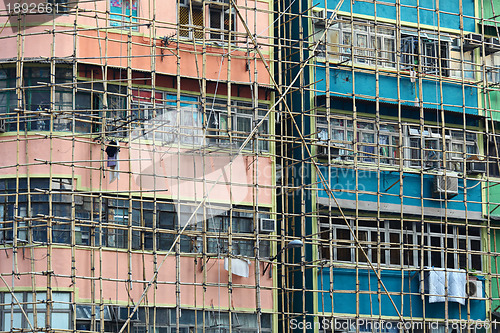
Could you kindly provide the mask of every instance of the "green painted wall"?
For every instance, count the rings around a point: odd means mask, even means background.
[[[492,110],[491,112],[491,118],[496,121],[500,121],[500,91],[490,91],[486,97],[486,104],[488,108]],[[488,113],[487,117],[490,117]],[[500,11],[499,14],[500,16]],[[499,25],[500,27],[500,22]],[[493,111],[496,110],[498,111]]]
[[[481,3],[482,1],[484,14],[484,19],[493,19],[493,17],[497,16],[495,20],[499,25],[500,21],[500,2],[495,0],[484,0],[480,1],[479,0],[479,5],[478,9],[480,14],[481,14]],[[484,22],[485,25],[490,25],[494,26],[496,22]]]
[[[488,198],[487,203],[487,212],[484,213],[491,216],[500,217],[500,184],[497,180],[497,182],[490,182],[486,184],[484,189],[486,197]],[[500,254],[500,242],[498,245],[499,251]]]
[[[492,229],[491,232],[491,253],[496,253],[499,255],[492,255],[491,260],[491,265],[492,265],[491,269],[492,277],[491,281],[492,289],[492,306],[491,308],[494,312],[496,308],[500,306],[499,294],[500,280],[499,276],[495,276],[500,270],[500,230],[496,230]]]

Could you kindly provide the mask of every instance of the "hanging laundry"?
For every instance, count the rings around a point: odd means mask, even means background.
[[[111,169],[110,174],[110,181],[108,182],[112,183],[115,179],[119,179],[119,174],[118,169],[119,171],[118,157],[119,147],[116,141],[112,140],[113,141],[110,141],[105,151],[108,157],[107,162],[107,167]]]
[[[411,83],[415,83],[417,78],[417,72],[413,70],[410,70],[410,81]]]
[[[110,141],[105,151],[107,152],[108,158],[114,156],[116,156],[119,150],[119,146],[117,144],[115,140],[111,140],[113,141]]]

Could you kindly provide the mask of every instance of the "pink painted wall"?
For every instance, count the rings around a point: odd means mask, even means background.
[[[33,176],[48,176],[51,168],[44,161],[53,161],[52,170],[53,176],[71,177],[72,172],[71,165],[72,157],[75,162],[75,176],[79,181],[77,190],[88,189],[110,191],[143,191],[144,196],[152,196],[152,190],[156,190],[158,196],[178,200],[201,200],[207,193],[211,202],[253,203],[255,185],[259,185],[258,191],[259,205],[272,205],[272,162],[270,157],[241,155],[236,157],[218,152],[203,156],[184,150],[177,150],[177,147],[155,146],[156,152],[152,153],[152,146],[133,141],[131,145],[122,142],[119,157],[120,178],[110,183],[110,169],[101,175],[100,166],[107,168],[105,146],[95,143],[75,142],[74,151],[70,140],[53,139],[51,152],[50,139],[33,136],[26,147],[24,142],[19,143],[19,165],[34,164],[28,167],[20,166],[19,173],[23,175],[28,173]],[[0,175],[15,176],[17,160],[17,142],[2,142],[2,150],[11,152],[0,159]],[[0,136],[1,140],[16,139],[5,134]],[[234,158],[233,164],[228,163]]]
[[[202,286],[204,273],[201,269],[202,258],[198,258],[196,265],[193,257],[181,257],[179,267],[181,287],[180,297],[182,306],[204,307],[213,306],[225,309],[234,308],[256,308],[256,286],[258,281],[261,288],[260,293],[260,299],[262,310],[272,310],[273,306],[272,278],[268,274],[256,276],[255,271],[256,262],[252,260],[248,278],[232,275],[232,304],[229,304],[229,297],[227,285],[229,278],[229,272],[224,269],[224,259],[210,259],[206,267],[206,281],[207,287],[205,293]],[[86,303],[92,300],[91,289],[91,284],[94,283],[96,292],[96,302],[102,297],[105,302],[127,304],[129,293],[134,303],[139,300],[144,290],[144,285],[142,281],[146,282],[152,279],[154,272],[154,256],[150,254],[131,253],[131,267],[132,277],[128,275],[129,262],[127,253],[103,250],[102,255],[102,266],[99,262],[99,252],[95,251],[95,256],[92,263],[90,250],[77,249],[75,258],[76,280],[76,302]],[[176,270],[175,255],[170,255],[159,271],[158,278],[158,289],[150,288],[148,295],[150,303],[155,292],[158,306],[175,306],[176,294],[175,290]],[[71,280],[71,248],[53,248],[52,253],[52,269],[54,273],[52,281],[53,291],[66,290],[73,287]],[[48,249],[36,248],[34,252],[35,281],[37,288],[44,288],[47,284],[47,277],[40,274],[48,269],[46,256]],[[12,273],[12,250],[8,249],[0,251],[0,271],[3,275]],[[23,256],[20,250],[17,256],[19,273],[27,273],[32,271],[29,250],[25,250]],[[31,274],[22,275],[14,281],[14,288],[31,288]],[[93,265],[95,269],[94,276],[103,278],[103,292],[100,296],[99,279],[90,280]],[[127,290],[129,278],[140,282],[133,282],[131,290]],[[164,255],[158,254],[158,263],[163,259]],[[197,286],[185,285],[189,283],[197,283]],[[260,269],[261,273],[264,267],[261,263]],[[206,299],[203,305],[203,295]],[[120,281],[108,281],[111,279]]]
[[[78,25],[81,29],[74,41],[72,32],[75,16],[74,14],[54,16],[49,14],[37,14],[7,17],[0,17],[0,26],[4,26],[7,20],[11,20],[1,33],[3,48],[1,58],[15,58],[17,54],[17,41],[18,25],[22,27],[25,40],[19,47],[24,58],[50,57],[52,44],[55,36],[55,56],[60,57],[72,56],[75,46],[81,62],[102,65],[105,61],[112,66],[127,67],[127,48],[128,32],[120,33],[115,29],[102,29],[99,33],[88,28],[110,26],[110,22],[106,20],[107,1],[86,1],[78,4],[79,8],[89,10],[78,16]],[[236,15],[236,32],[242,35],[236,38],[231,54],[231,75],[227,77],[228,67],[228,49],[217,46],[212,41],[208,41],[206,51],[198,44],[196,51],[200,52],[204,51],[206,55],[206,68],[204,74],[202,67],[203,59],[201,55],[196,57],[191,52],[195,50],[195,46],[184,43],[180,38],[179,50],[181,75],[191,77],[203,77],[213,80],[221,79],[236,82],[249,82],[249,73],[253,76],[256,65],[259,76],[252,79],[264,84],[271,84],[270,78],[262,61],[250,61],[250,73],[247,69],[247,46],[251,57],[259,58],[253,51],[253,45],[248,37],[242,21]],[[154,16],[158,26],[152,31],[153,1],[139,0],[139,29],[133,32],[132,40],[134,44],[131,49],[132,61],[132,68],[151,72],[151,53],[155,51],[157,73],[177,75],[177,57],[167,50],[162,59],[160,49],[153,50],[152,45],[160,46],[163,36],[174,36],[173,42],[169,46],[175,54],[177,46],[175,25],[177,21],[176,0],[155,1]],[[260,50],[265,54],[269,53],[272,31],[269,26],[273,16],[266,12],[269,8],[269,2],[246,0],[236,0],[251,34],[259,36]],[[0,11],[6,10],[6,3],[14,4],[14,0],[6,0],[0,3]],[[204,22],[208,22],[209,9],[208,4],[205,9],[206,17]],[[91,12],[95,10],[101,11],[97,20]],[[37,4],[47,2],[44,0],[35,0],[28,2]],[[226,73],[221,78],[219,73]],[[52,29],[56,31],[55,35],[52,34]],[[197,58],[199,73],[196,67]],[[224,53],[226,57],[220,58]],[[206,38],[210,37],[208,32]]]

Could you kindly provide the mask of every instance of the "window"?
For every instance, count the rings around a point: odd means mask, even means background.
[[[157,103],[146,102],[144,97],[134,97],[132,104],[132,114],[128,118],[125,113],[117,114],[120,110],[116,109],[113,113],[109,112],[110,116],[116,114],[117,116],[115,121],[111,120],[112,126],[112,130],[119,136],[128,136],[128,126],[132,126],[132,136],[134,140],[140,137],[144,139],[151,140],[155,139],[158,144],[177,144],[195,146],[203,146],[203,115],[199,107],[199,102],[197,97],[188,95],[180,95],[179,107],[177,103],[177,96],[172,94],[166,94],[164,102],[161,93],[156,94]],[[143,95],[149,93],[146,91],[141,91],[138,93]],[[125,102],[118,100],[117,107]]]
[[[229,1],[225,0],[224,2],[220,2],[216,4],[212,4],[210,7],[210,39],[226,41],[229,41],[229,32],[234,31],[235,23],[235,16],[232,11],[229,5]],[[230,39],[234,39],[234,35],[232,35]]]
[[[106,123],[106,132],[113,136],[118,137],[128,137],[128,126],[130,118],[128,117],[126,96],[127,92],[126,87],[116,86],[111,85],[106,88],[108,89],[107,96],[107,110],[102,110],[102,115],[107,118]]]
[[[407,126],[407,142],[406,146],[408,163],[410,167],[421,167],[423,162],[423,167],[435,169],[445,168],[451,171],[464,172],[464,159],[469,159],[478,154],[477,139],[477,134],[460,130],[445,129],[445,139],[442,138],[442,128],[425,126],[422,132],[418,126]],[[447,152],[446,158],[447,162],[446,166],[444,165],[443,152]]]
[[[156,236],[156,250],[164,251],[170,249],[178,233],[188,222],[196,207],[187,203],[176,205],[167,201],[142,199],[122,197],[102,197],[85,193],[74,193],[75,222],[75,244],[86,246],[101,246],[115,248],[139,250],[153,250],[153,241]],[[228,233],[231,225],[232,239],[232,254],[253,257],[256,245],[254,234],[258,220],[251,208],[245,206],[233,208],[217,208],[212,205],[196,212],[180,239],[180,252],[189,253],[202,252],[205,238],[201,234],[203,230],[208,230],[206,247],[210,253],[229,253],[229,240]],[[42,190],[49,190],[49,180],[45,178],[29,178],[30,198],[28,206],[28,183],[26,178],[20,178],[18,187],[15,179],[0,179],[0,242],[4,243],[13,241],[13,222],[17,223],[17,237],[19,242],[47,242],[47,219],[37,219],[40,215],[49,216],[49,195]],[[71,207],[72,197],[68,191],[74,187],[70,179],[53,178],[52,189],[56,193],[52,193],[52,242],[63,244],[71,244],[72,237],[71,228],[72,214]],[[269,256],[269,243],[263,235],[259,245],[261,258]],[[266,208],[262,208],[257,218],[270,218]],[[17,210],[13,211],[18,192]],[[156,221],[154,220],[156,206]]]
[[[500,83],[500,53],[496,52],[484,57],[486,67],[487,81],[490,84],[496,84]]]
[[[177,127],[177,131],[173,131],[178,133],[178,139],[181,144],[202,146],[203,130],[203,115],[199,108],[198,102],[199,102],[197,97],[186,95],[181,95],[180,100],[180,108],[177,109],[176,95],[166,94],[167,105],[173,107],[166,110],[169,114],[166,119],[174,126]],[[178,118],[177,116],[177,112],[181,112]],[[180,119],[180,124],[177,123],[177,119]]]
[[[108,208],[108,223],[117,225],[117,228],[111,228],[107,229],[105,246],[119,248],[127,248],[128,240],[128,232],[127,228],[128,224],[128,209],[125,205],[120,208],[114,207],[110,205]],[[119,205],[118,200],[113,200],[115,203],[112,205]],[[119,226],[124,226],[120,229]]]
[[[50,69],[45,66],[30,67],[25,66],[23,70],[23,92],[20,107],[33,111],[40,111],[40,114],[28,113],[19,120],[19,130],[38,131],[49,131],[52,125],[54,131],[72,132],[73,128],[78,133],[88,133],[91,129],[90,125],[93,121],[91,114],[91,94],[77,90],[75,97],[75,109],[79,111],[73,113],[67,112],[59,114],[51,120],[46,110],[51,108],[50,89],[39,82],[50,83]],[[11,68],[0,69],[0,115],[0,119],[6,119],[6,131],[17,131],[17,110],[18,97],[16,91],[15,70]],[[62,87],[58,85],[55,90],[53,109],[60,111],[73,111],[73,92],[69,85]],[[67,84],[73,81],[71,68],[65,67],[56,67],[56,84]],[[79,88],[83,83],[79,82]],[[73,116],[75,121],[73,126]]]
[[[95,304],[94,308],[90,305],[80,304],[75,305],[76,319],[76,330],[92,331],[92,312],[95,319],[96,331],[100,330],[101,320],[101,310],[99,306]],[[106,332],[112,332],[116,331],[112,328],[112,312],[110,309],[110,307],[105,305],[102,309],[103,314],[104,330]]]
[[[15,89],[16,83],[15,76],[16,78],[15,68],[0,68],[0,114],[2,115],[2,119],[8,119],[7,114],[12,112],[14,115],[14,111],[17,107],[17,97]],[[8,128],[5,130],[9,130]]]
[[[328,130],[328,122],[326,118],[322,117],[318,118],[317,125],[318,126],[317,130],[319,143],[325,145],[331,145],[330,151],[332,158],[337,159],[345,158],[354,154],[353,147],[353,120],[330,118],[330,133]]]
[[[500,67],[499,65],[495,65],[497,66],[487,68],[487,80],[489,84],[495,84],[500,83]]]
[[[267,112],[268,107],[264,104],[259,104],[258,108],[254,108],[252,103],[243,101],[233,101],[230,108],[231,112],[230,120],[228,114],[227,101],[220,99],[208,99],[206,110],[208,121],[207,138],[208,144],[223,146],[227,146],[231,143],[230,139],[230,132],[233,138],[232,143],[237,146],[241,146],[253,129],[254,125],[263,119]],[[269,151],[269,144],[267,140],[269,132],[269,122],[266,118],[258,129],[258,139],[250,141],[244,148],[249,150],[252,149],[255,141],[258,141],[258,147],[259,151]]]
[[[209,144],[223,146],[227,146],[230,144],[229,135],[229,129],[228,112],[227,107],[224,100],[208,100],[207,103],[207,111],[208,125],[207,136]]]
[[[462,78],[473,80],[475,77],[474,54],[473,52],[468,52],[465,48],[463,53],[461,52],[462,48],[461,46],[460,38],[454,38],[452,45],[450,49],[450,76]]]
[[[212,333],[227,332],[272,332],[272,318],[270,314],[264,313],[260,315],[261,328],[259,331],[257,315],[252,314],[232,312],[231,314],[214,310],[195,310],[181,309],[179,318],[177,316],[176,309],[161,308],[157,308],[156,319],[155,325],[157,332],[177,332],[177,319],[179,322],[179,332],[208,332]],[[145,308],[140,306],[139,311],[138,322],[134,322],[134,333],[142,333],[146,332]],[[153,313],[153,309],[148,309],[150,312],[149,318],[154,318]],[[149,331],[153,331],[153,326],[151,321]],[[229,325],[229,316],[231,316],[231,325]]]
[[[402,226],[400,220],[361,220],[347,219],[349,224],[369,258],[374,263],[419,267],[423,256],[424,267],[433,266],[439,268],[445,268],[456,269],[467,269],[482,270],[481,253],[481,226],[471,225],[435,223],[426,223],[405,221]],[[358,262],[366,262],[366,258],[356,245],[355,241],[344,219],[320,219],[321,240],[320,253],[322,259],[351,263],[356,262],[356,255]]]
[[[181,37],[193,39],[203,39],[203,25],[204,27],[203,10],[201,6],[200,7],[201,2],[197,3],[196,1],[184,0],[179,0],[179,11],[178,22],[180,26],[179,31],[179,36]]]
[[[400,140],[398,124],[380,120],[378,127],[374,120],[361,118],[356,123],[356,131],[354,131],[352,118],[335,116],[329,117],[320,116],[316,119],[318,146],[318,154],[320,158],[329,156],[333,160],[354,160],[354,142],[358,142],[358,161],[370,163],[379,163],[385,165],[398,165],[400,157]],[[422,131],[417,125],[404,124],[402,129],[403,149],[406,167],[422,167],[435,169],[444,168],[451,171],[464,172],[464,160],[473,159],[479,152],[477,144],[477,134],[470,131],[446,128],[444,142],[442,137],[443,129],[439,127],[425,126]],[[444,165],[443,155],[446,151],[446,165]]]
[[[217,254],[229,252],[229,241],[228,234],[229,228],[231,225],[232,237],[232,254],[250,257],[254,257],[255,240],[253,239],[254,223],[254,214],[240,209],[233,209],[232,212],[221,212],[216,216],[209,219],[207,225],[208,237],[207,252]],[[260,257],[267,257],[270,255],[269,250],[269,241],[262,241],[259,245],[260,249]],[[260,214],[259,217],[268,217],[267,214]]]
[[[208,21],[209,22],[205,23],[202,1],[188,0],[179,0],[179,8],[178,21],[180,25],[180,37],[192,39],[203,39],[203,28],[206,26],[210,30],[207,39],[225,41],[229,41],[229,32],[235,30],[235,16],[229,4],[229,0],[213,1],[206,9]]]
[[[55,14],[62,13],[68,13],[70,10],[70,5],[68,4],[69,0],[48,0],[48,4],[49,3],[53,4],[54,12]]]
[[[0,302],[6,304],[0,307],[0,311],[3,331],[9,331],[23,329],[30,329],[28,322],[20,307],[21,306],[27,315],[33,327],[43,329],[45,325],[47,306],[47,292],[14,292],[15,298],[9,293],[0,293]],[[70,305],[70,293],[64,292],[52,292],[52,306],[50,310],[51,314],[51,329],[70,329],[71,310]],[[36,308],[36,319],[33,315]],[[35,295],[35,301],[32,300]],[[19,301],[20,305],[15,300]]]
[[[156,144],[161,144],[174,143],[178,136],[178,131],[176,127],[177,119],[177,108],[173,100],[168,104],[173,106],[166,107],[163,99],[164,95],[162,92],[154,92],[154,96],[151,90],[142,90],[132,89],[133,96],[132,105],[131,125],[133,129],[132,138],[133,140],[139,137],[149,140],[156,140]],[[170,98],[175,99],[171,95]]]
[[[222,332],[226,333],[238,331],[247,332],[272,332],[271,318],[271,314],[261,314],[261,327],[260,331],[256,314],[248,314],[232,312],[231,314],[212,311],[207,317],[208,326],[206,332],[211,333],[217,333]],[[229,319],[231,315],[231,326]]]
[[[341,159],[352,160],[354,155],[354,135],[356,135],[356,140],[358,143],[359,161],[373,163],[377,163],[379,155],[381,164],[398,164],[399,154],[399,136],[398,125],[384,122],[380,122],[378,132],[374,120],[364,119],[357,121],[356,126],[356,134],[354,134],[353,123],[352,119],[338,118],[330,118],[330,125],[325,117],[318,117],[317,124],[318,139],[320,144],[330,146],[331,159]],[[330,132],[327,130],[330,126]]]
[[[154,308],[146,307],[139,307],[129,323],[131,332],[138,333],[151,332],[155,326],[157,332],[175,332],[179,320],[180,332],[195,332],[196,327],[201,332],[229,332],[229,315],[232,320],[232,330],[240,332],[272,332],[272,315],[265,313],[260,314],[261,331],[259,330],[257,315],[252,313],[222,312],[215,310],[201,310],[181,309],[179,318],[175,308],[158,307]],[[74,308],[76,320],[76,331],[100,331],[100,324],[104,323],[104,332],[118,332],[127,319],[133,307],[103,305],[102,308],[95,304],[75,304]],[[34,328],[45,329],[46,307],[46,292],[36,292],[36,302],[32,301],[35,293],[29,292],[14,292],[15,296],[20,303]],[[10,331],[30,328],[28,323],[15,299],[8,293],[0,293],[0,303],[5,303],[0,308],[2,331]],[[71,315],[71,294],[67,292],[52,292],[51,329],[72,330]],[[36,307],[36,318],[32,315]],[[149,323],[146,319],[146,314],[149,314]],[[94,320],[95,328],[91,327]],[[154,325],[152,319],[156,317]],[[11,317],[13,324],[11,328]]]
[[[130,130],[133,140],[140,138],[151,140],[155,139],[157,144],[178,144],[199,147],[207,144],[227,147],[232,144],[236,147],[241,146],[256,124],[263,119],[268,111],[268,106],[264,104],[255,104],[245,101],[232,101],[228,111],[227,101],[223,99],[207,99],[205,114],[203,114],[198,97],[190,95],[181,94],[178,102],[177,95],[157,93],[155,97],[151,97],[151,92],[133,90],[132,111],[129,115],[126,106],[125,92],[120,87],[110,86],[108,90],[107,131],[117,137],[128,137]],[[246,145],[245,149],[252,150],[257,140],[259,151],[269,151],[269,122],[266,118],[251,141]],[[206,123],[206,133],[203,127]],[[153,98],[156,102],[152,103]]]
[[[401,34],[401,68],[416,70],[421,60],[422,70],[425,73],[438,75],[440,67],[441,65],[441,74],[444,76],[449,76],[449,54],[451,38],[446,36],[441,36],[439,41],[438,36],[430,33],[420,33],[420,43],[419,41],[419,37],[416,31],[408,31],[404,30]]]
[[[464,170],[464,165],[463,163],[464,159],[470,159],[478,154],[478,149],[476,141],[478,136],[474,133],[466,132],[458,130],[446,130],[449,131],[450,135],[448,139],[449,151],[452,151],[447,154],[447,161],[448,165],[447,169],[452,171],[463,172]]]
[[[419,128],[415,126],[408,126],[408,146],[410,151],[409,158],[409,165],[413,167],[421,167],[423,162],[425,167],[434,168],[438,168],[442,167],[443,157],[442,139],[438,128],[432,129],[426,128],[421,132]]]
[[[134,102],[132,104],[132,126],[133,130],[132,135],[132,140],[138,137],[141,137],[148,140],[155,140],[157,144],[170,144],[174,143],[176,138],[178,138],[176,126],[174,126],[177,121],[176,113],[176,108],[171,107],[166,108],[161,104],[156,104],[144,102]]]
[[[23,92],[21,108],[33,111],[39,111],[43,114],[22,117],[19,126],[20,130],[25,130],[49,131],[52,125],[54,131],[72,131],[72,115],[68,114],[63,114],[53,118],[52,123],[50,117],[42,112],[49,109],[68,111],[73,110],[73,98],[71,89],[56,87],[52,106],[51,104],[50,93],[50,88],[41,83],[50,83],[50,68],[45,66],[38,67],[25,67],[23,70]],[[6,131],[13,131],[17,130],[17,117],[14,117],[14,111],[17,107],[17,95],[15,89],[0,92],[0,112],[9,115],[7,118]],[[15,71],[11,69],[0,70],[0,88],[13,88],[16,86],[15,77]],[[55,76],[56,84],[62,84],[72,82],[72,72],[70,68],[64,67],[56,67]]]
[[[111,23],[109,25],[122,28],[130,28],[133,30],[138,30],[137,22],[138,24],[138,0],[110,0],[110,17]]]
[[[254,117],[253,116],[253,110],[251,109],[251,105],[244,103],[238,103],[238,109],[236,109],[233,118],[234,123],[233,126],[233,133],[236,138],[236,140],[238,147],[242,145],[246,139],[248,135],[253,129],[254,122],[253,121]],[[250,149],[252,148],[252,143],[248,143],[250,144],[245,148]]]
[[[500,177],[500,138],[493,137],[489,137],[489,142],[486,143],[485,147],[487,147],[488,151],[487,157],[489,169],[489,176],[494,177]]]
[[[395,68],[395,42],[396,30],[390,26],[378,24],[375,26],[374,22],[357,20],[352,23],[344,18],[340,18],[339,21],[331,25],[326,35],[326,41],[327,47],[321,46],[318,48],[319,56],[324,56],[328,55],[328,59],[333,60],[350,61],[353,55],[355,63],[372,65],[373,66],[377,65],[381,67],[391,68]],[[317,41],[324,31],[324,20],[315,19],[315,29],[314,40]],[[328,17],[331,17],[332,12],[327,11]]]
[[[29,186],[30,190],[30,206],[28,206],[27,194],[28,190],[28,183],[26,178],[21,178],[16,187],[16,179],[5,179],[0,182],[0,193],[5,194],[0,205],[0,221],[3,225],[1,226],[0,237],[1,242],[13,242],[13,223],[16,221],[18,229],[17,237],[19,242],[25,242],[29,241],[31,236],[33,242],[47,242],[47,223],[42,219],[24,219],[40,216],[45,216],[49,215],[49,195],[39,190],[49,190],[49,181],[45,178],[30,178]],[[61,184],[71,184],[71,179],[58,179],[54,178],[52,188],[60,193],[52,193],[52,214],[53,218],[52,231],[52,241],[55,243],[69,243],[71,219],[71,196],[64,193],[64,189]],[[17,210],[13,210],[17,192],[19,195],[19,200]]]
[[[320,42],[317,48],[316,49],[316,54],[318,57],[325,58],[327,55],[327,49],[325,41],[320,39],[323,34],[324,30],[324,22],[322,21],[318,21],[313,25],[314,30],[313,39],[314,43]],[[338,33],[336,34],[332,33],[330,34],[326,34],[326,38],[330,37],[334,39],[333,40],[332,44],[338,45]],[[333,53],[333,50],[331,53],[331,59],[335,59],[335,55],[338,55],[338,46]]]

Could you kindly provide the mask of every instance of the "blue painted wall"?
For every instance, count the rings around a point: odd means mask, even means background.
[[[309,17],[304,16],[298,19],[291,20],[276,13],[276,20],[286,20],[285,24],[275,24],[280,36],[285,36],[290,42],[289,47],[281,48],[281,52],[277,57],[281,59],[286,59],[280,72],[275,73],[276,77],[281,76],[284,81],[285,85],[290,85],[294,88],[285,97],[288,105],[292,110],[302,110],[304,113],[311,109],[312,96],[309,90],[300,89],[305,84],[313,81],[310,77],[310,71],[306,70],[302,72],[301,79],[293,81],[301,67],[294,65],[301,62],[301,57],[308,58],[310,51],[306,49],[301,54],[295,51],[299,43],[300,30],[306,36],[308,36]],[[278,307],[284,311],[304,315],[297,317],[293,316],[283,320],[295,318],[299,321],[305,320],[312,325],[315,316],[306,314],[313,314],[315,301],[315,283],[317,278],[312,270],[305,270],[304,276],[300,269],[287,269],[288,281],[292,281],[296,289],[287,293],[285,297],[278,297]],[[291,167],[297,171],[288,175],[290,183],[298,178],[305,184],[314,183],[310,173],[301,174],[300,169],[309,167],[306,159],[308,155],[305,145],[296,145],[287,153],[290,160],[302,161]],[[313,226],[311,215],[303,217],[299,213],[286,220],[288,234],[297,237],[311,235]],[[294,120],[286,119],[287,134],[293,133],[294,138],[298,138],[299,134],[309,137],[311,133],[311,117],[302,117],[299,111]],[[283,193],[288,203],[286,207],[294,212],[313,211],[313,202],[309,200],[302,201],[302,191],[298,190],[291,193]],[[301,257],[301,249],[295,249],[288,251],[289,255],[295,254],[287,258],[298,264],[312,261],[313,245],[309,242],[305,242],[304,250],[305,257]],[[290,9],[290,13],[299,13],[310,6],[307,0],[284,0],[283,6]],[[294,121],[301,127],[300,134],[295,128]],[[282,278],[277,278],[278,286],[281,286]],[[305,225],[305,235],[302,235],[302,225]],[[278,324],[280,332],[284,326]],[[308,308],[307,312],[303,312],[303,308]],[[287,303],[282,303],[283,299]]]
[[[439,7],[440,11],[439,18],[435,11],[436,7],[436,0],[401,0],[401,20],[406,22],[417,23],[418,13],[420,16],[420,23],[433,26],[438,26],[438,21],[442,28],[460,29],[459,3],[458,0],[454,1],[449,0],[445,1],[439,1]],[[352,6],[352,11],[356,14],[374,16],[375,12],[374,4],[355,0]],[[384,5],[377,2],[377,17],[396,20],[396,7],[393,5]],[[462,0],[462,7],[464,16],[474,17],[474,0]],[[475,32],[475,23],[473,19],[464,17],[464,31]],[[327,7],[332,10],[336,8],[340,0],[327,0]],[[340,10],[346,12],[351,11],[351,1],[344,1]],[[395,4],[396,0],[388,0],[385,2]],[[417,1],[420,7],[419,12],[416,10]],[[451,14],[445,14],[440,12],[446,12]],[[405,7],[412,6],[413,8]]]
[[[400,204],[402,200],[398,197],[400,188],[398,184],[386,192],[386,189],[399,180],[399,174],[383,170],[380,174],[380,200],[381,204]],[[374,194],[358,193],[359,201],[364,201],[377,202],[377,187],[378,181],[376,172],[361,170],[358,173],[359,190],[364,191],[374,192]],[[420,175],[404,173],[403,195],[417,198],[413,198],[403,197],[403,204],[407,205],[420,207],[421,199],[415,199],[421,197],[420,190]],[[332,190],[355,190],[355,173],[352,169],[340,168],[331,168],[331,186]],[[481,212],[481,186],[474,186],[479,182],[468,180],[466,183],[467,189],[467,211]],[[444,208],[444,200],[429,200],[433,197],[432,190],[432,186],[434,179],[434,175],[424,175],[423,188],[424,207],[435,208]],[[459,194],[450,200],[446,200],[447,204],[447,209],[465,210],[463,185],[465,184],[463,180],[459,178]],[[356,200],[355,193],[339,192],[334,192],[337,199]],[[324,177],[328,180],[328,168],[324,166],[319,166]],[[318,197],[328,198],[327,192],[323,190],[318,192]],[[319,189],[325,189],[318,175]]]
[[[332,312],[332,301],[329,293],[330,285],[330,272],[328,267],[319,271],[318,288],[325,291],[318,300],[319,304],[318,310],[320,311],[348,314],[356,314],[356,295],[352,293],[341,293],[341,291],[351,291],[356,290],[355,269],[333,268],[333,281],[334,299]],[[381,271],[381,278],[388,291],[400,293],[402,279],[404,296],[403,301],[403,316],[423,317],[423,303],[419,295],[420,285],[420,276],[414,272],[404,272],[403,277],[401,272],[393,271]],[[379,315],[379,305],[377,292],[378,286],[378,281],[373,271],[359,269],[359,291],[374,291],[375,295],[359,294],[360,315]],[[466,304],[462,307],[459,303],[448,302],[449,319],[459,319],[459,310],[461,310],[462,319],[467,319],[467,306],[470,301],[471,319],[484,319],[486,315],[485,301],[479,300],[466,300]],[[425,302],[427,318],[445,318],[445,303],[428,303],[427,299]],[[381,307],[383,316],[397,316],[397,312],[386,294],[381,294]],[[393,300],[401,313],[401,296],[391,295]],[[410,291],[416,295],[409,295]]]
[[[466,113],[477,115],[478,97],[477,89],[471,87],[465,86],[463,92],[461,84],[457,84],[442,82],[444,110],[447,110],[462,113],[464,109]],[[350,71],[335,69],[330,69],[330,88],[332,95],[345,94],[352,94],[353,85],[352,84],[353,76]],[[375,75],[367,73],[356,73],[354,78],[355,82],[354,88],[356,93],[368,96],[375,98],[376,92],[376,80]],[[441,99],[440,88],[439,82],[427,80],[422,80],[424,108],[429,108],[440,109],[440,106],[432,103],[440,103]],[[409,78],[400,78],[400,96],[403,105],[415,106],[415,99],[419,96],[419,92],[415,88],[415,83],[411,83]],[[397,86],[397,78],[379,75],[379,93],[380,97],[394,99],[395,104],[398,97]],[[322,80],[316,84],[319,91],[326,91],[326,69],[318,67],[316,70],[316,80]],[[465,105],[462,105],[463,97],[465,97]],[[451,105],[457,106],[446,106],[446,104]]]

